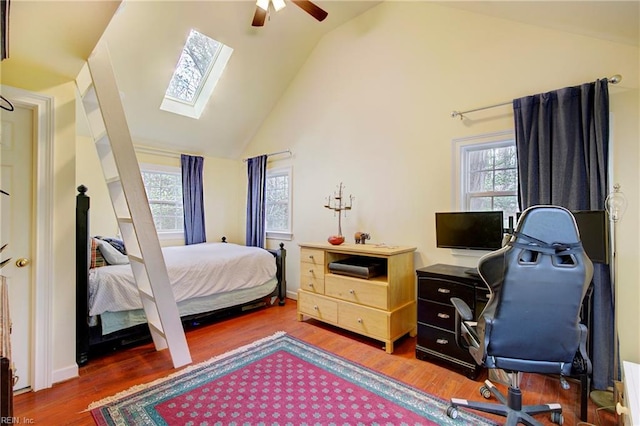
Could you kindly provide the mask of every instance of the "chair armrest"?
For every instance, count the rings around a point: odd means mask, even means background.
[[[586,345],[587,341],[588,331],[587,327],[583,324],[578,324],[580,332],[580,342],[578,350],[574,358],[572,368],[572,374],[576,373],[579,374],[592,374],[592,364],[588,356]]]
[[[471,308],[462,300],[458,298],[451,298],[450,300],[457,312],[461,319],[465,321],[469,321],[473,320],[473,314]]]
[[[450,300],[456,310],[455,315],[455,339],[457,346],[464,350],[468,350],[473,340],[469,339],[469,334],[471,333],[470,326],[467,322],[473,320],[473,314],[469,306],[462,300],[458,298],[451,298]],[[476,346],[475,341],[473,346]]]

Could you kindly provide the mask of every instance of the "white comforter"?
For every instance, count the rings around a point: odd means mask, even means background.
[[[168,247],[162,248],[169,278],[177,302],[183,300],[241,289],[249,288],[262,284],[276,275],[276,267],[273,255],[264,249],[227,243],[204,243],[185,246]],[[113,265],[92,269],[89,276],[90,311],[89,316],[98,315],[106,311],[115,312],[142,308],[142,306],[130,265]]]

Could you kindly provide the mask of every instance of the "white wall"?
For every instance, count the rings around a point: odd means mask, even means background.
[[[242,161],[209,157],[205,157],[203,167],[205,222],[207,242],[219,242],[224,235],[229,242],[244,243],[243,222],[244,210],[240,209],[245,203],[246,179],[242,173]],[[91,140],[85,137],[78,137],[77,150],[78,161],[76,175],[77,185],[83,184],[90,189],[87,193],[90,197],[90,235],[116,236],[118,229],[96,150]],[[146,153],[137,153],[138,162],[171,166],[180,168],[180,152],[158,151],[158,154]],[[182,238],[172,240],[160,240],[163,246],[185,244]]]
[[[343,222],[343,232],[349,239],[356,230],[371,233],[371,243],[417,246],[415,264],[417,268],[438,262],[474,266],[478,258],[453,255],[450,250],[435,248],[434,212],[452,209],[451,149],[452,139],[512,129],[513,116],[508,106],[471,114],[464,121],[450,118],[451,110],[464,110],[505,102],[518,97],[582,83],[619,73],[623,76],[622,84],[609,90],[613,114],[614,181],[622,183],[630,200],[626,219],[620,223],[619,285],[621,300],[619,311],[622,358],[640,362],[638,267],[638,124],[639,48],[470,13],[427,2],[385,2],[324,37],[252,141],[244,157],[291,148],[293,157],[272,164],[293,166],[293,241],[288,243],[288,287],[291,295],[299,288],[299,242],[322,241],[337,231],[337,219],[323,205],[325,197],[342,181],[347,193],[356,196],[352,212]]]

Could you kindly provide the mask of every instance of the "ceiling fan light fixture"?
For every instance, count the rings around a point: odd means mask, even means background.
[[[276,12],[284,8],[286,5],[284,0],[271,0],[272,3]]]
[[[274,10],[278,11],[285,7],[285,0],[257,0],[252,25],[254,27],[263,27],[269,11],[269,6],[272,5]],[[302,9],[318,21],[322,21],[327,17],[328,13],[316,5],[310,0],[289,0]]]

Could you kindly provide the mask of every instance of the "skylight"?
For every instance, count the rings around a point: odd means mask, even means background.
[[[192,29],[186,42],[167,89],[160,109],[193,118],[200,117],[232,53],[233,49],[197,31]]]

